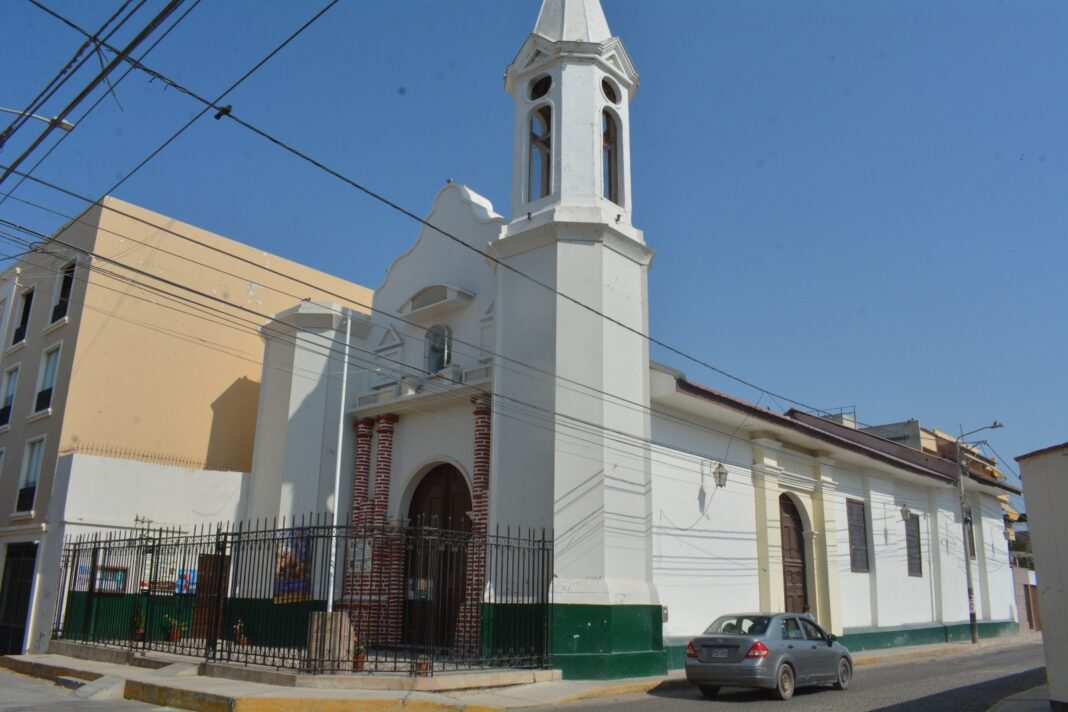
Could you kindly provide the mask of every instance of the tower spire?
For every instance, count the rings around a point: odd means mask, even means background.
[[[599,0],[544,0],[535,26],[534,33],[552,42],[567,41],[602,43],[611,38],[611,33],[604,13]]]
[[[572,221],[609,224],[639,243],[643,238],[631,226],[629,102],[638,87],[638,75],[621,41],[611,33],[599,0],[544,0],[534,28],[505,74],[505,87],[516,101],[516,121],[514,138],[512,208],[513,219]],[[530,221],[519,225],[513,222],[509,235],[535,227]]]

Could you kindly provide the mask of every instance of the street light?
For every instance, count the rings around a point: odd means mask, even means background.
[[[22,111],[11,109],[10,108],[0,107],[0,112],[24,116],[38,120],[65,131],[69,132],[75,128],[75,124],[69,122],[64,119],[53,118],[49,118],[35,114],[26,114]]]
[[[966,468],[962,454],[961,443],[965,437],[986,430],[1004,427],[1002,423],[996,420],[992,424],[964,433],[961,425],[961,433],[956,442],[956,459],[959,471],[958,480],[965,566],[971,640],[973,644],[978,644],[978,631],[974,597],[974,591],[971,561],[971,545],[972,540],[970,536],[971,512],[966,500],[965,486]]]

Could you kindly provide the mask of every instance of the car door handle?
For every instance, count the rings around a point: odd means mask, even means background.
[[[788,645],[788,649],[794,649],[794,647],[791,643],[791,645]]]

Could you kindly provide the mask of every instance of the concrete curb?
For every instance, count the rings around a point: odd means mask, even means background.
[[[601,687],[574,694],[554,701],[552,705],[560,705],[582,700],[589,699],[619,696],[623,695],[682,689],[691,685],[684,677],[667,679],[659,679],[637,682],[631,682]]]
[[[205,712],[365,712],[501,712],[512,707],[528,706],[471,704],[452,699],[417,699],[412,695],[435,695],[410,691],[394,697],[355,698],[338,695],[341,690],[330,690],[335,694],[317,695],[309,687],[301,690],[310,696],[303,697],[292,694],[280,694],[263,688],[244,695],[188,689],[177,678],[173,684],[165,678],[149,680],[124,679],[123,698],[156,705]],[[559,698],[540,701],[537,705],[558,706],[584,700],[646,693],[676,691],[690,686],[685,676],[676,676],[628,680],[594,687]],[[1032,644],[1034,640],[1017,640],[998,644],[974,647],[967,643],[943,648],[878,654],[854,660],[855,668],[964,655],[994,648],[1008,648]],[[101,678],[99,673],[75,669],[59,661],[46,663],[1,656],[0,665],[15,672],[55,682],[57,677],[70,677],[91,681]],[[188,680],[194,676],[187,674],[173,677]],[[1000,702],[990,712],[1002,707]]]

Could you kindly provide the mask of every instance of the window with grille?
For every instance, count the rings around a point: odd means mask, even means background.
[[[869,565],[865,505],[862,501],[847,500],[848,529],[849,537],[851,572],[869,572]]]
[[[917,577],[922,576],[922,558],[919,516],[911,513],[905,521],[908,575]]]

